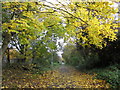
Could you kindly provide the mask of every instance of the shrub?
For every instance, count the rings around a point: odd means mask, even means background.
[[[96,78],[104,80],[106,80],[106,82],[108,82],[111,86],[111,88],[120,88],[120,79],[119,78],[120,74],[120,70],[116,67],[119,65],[115,64],[117,65],[113,65],[105,68],[100,68],[102,69],[98,68],[93,69],[90,71],[87,72],[93,72],[97,73],[97,74]]]

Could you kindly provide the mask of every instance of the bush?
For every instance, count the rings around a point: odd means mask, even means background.
[[[85,55],[80,51],[75,50],[69,54],[69,59],[67,56],[63,56],[65,59],[67,64],[78,67],[80,69],[84,69],[82,68],[86,69],[89,69],[94,68],[97,63],[99,62],[99,58],[97,53],[92,53],[89,55]]]
[[[98,68],[94,69],[90,71],[88,71],[89,73],[92,72],[98,73],[97,74],[96,78],[104,80],[106,80],[108,84],[109,83],[111,86],[111,88],[120,88],[120,81],[119,77],[120,75],[120,71],[117,66],[119,65],[116,65],[118,64],[114,65],[104,68],[100,68],[102,69]]]
[[[43,72],[46,71],[50,70],[58,66],[59,66],[58,59],[57,53],[56,55],[54,52],[54,57],[51,56],[53,55],[50,55],[44,58],[35,58],[32,63],[36,65],[33,70],[34,73],[38,73],[38,74]],[[52,65],[51,60],[53,57],[53,63]]]

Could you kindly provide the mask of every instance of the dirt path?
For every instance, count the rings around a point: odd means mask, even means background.
[[[53,77],[54,79],[53,81],[54,83],[48,87],[51,87],[49,88],[53,87],[60,88],[58,87],[63,88],[107,88],[110,86],[104,82],[106,81],[94,79],[92,78],[95,77],[95,73],[94,75],[89,75],[81,72],[77,70],[73,67],[69,66],[61,65],[62,66],[55,70],[56,73],[53,73]],[[55,82],[58,81],[57,83]]]
[[[10,74],[12,74],[11,76],[6,79],[8,80],[3,81],[3,88],[14,88],[12,87],[19,88],[17,87],[22,88],[107,88],[110,86],[103,80],[93,79],[95,76],[95,74],[91,75],[81,72],[77,70],[74,67],[62,65],[58,68],[50,71],[45,72],[43,75],[39,75],[39,74],[35,76],[34,74],[28,73],[21,73],[21,75],[20,75],[16,73],[13,77],[13,73]]]

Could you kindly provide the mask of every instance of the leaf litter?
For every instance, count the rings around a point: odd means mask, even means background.
[[[92,75],[81,72],[70,66],[61,65],[59,68],[47,71],[46,71],[42,74],[34,74],[29,71],[25,71],[17,69],[7,69],[3,70],[3,75],[2,88],[109,88],[110,86],[106,81],[97,79],[95,79],[93,78],[97,75],[96,74],[92,74]]]

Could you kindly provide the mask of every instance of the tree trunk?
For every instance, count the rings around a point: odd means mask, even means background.
[[[10,48],[7,48],[7,63],[10,64]]]
[[[4,32],[2,36],[3,36],[4,40],[3,38],[2,50],[2,54],[4,57],[4,54],[6,50],[11,39],[11,35],[6,32]]]

